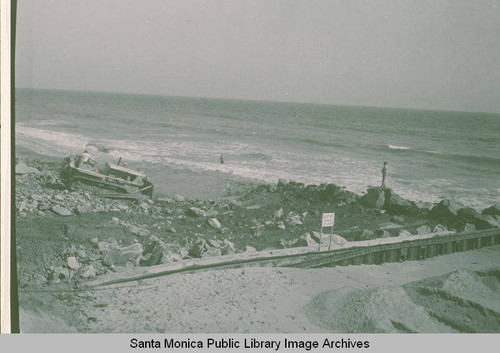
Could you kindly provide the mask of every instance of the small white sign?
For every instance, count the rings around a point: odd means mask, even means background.
[[[333,227],[334,223],[335,215],[335,213],[323,213],[322,220],[322,227]]]

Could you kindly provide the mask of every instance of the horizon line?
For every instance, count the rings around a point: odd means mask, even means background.
[[[268,100],[263,99],[241,98],[216,97],[206,96],[185,96],[171,95],[155,93],[142,93],[109,91],[89,90],[68,89],[56,88],[21,87],[15,87],[15,89],[51,91],[63,91],[83,93],[99,93],[108,94],[127,95],[144,96],[155,97],[178,98],[205,99],[239,101],[271,103],[307,104],[314,105],[334,106],[341,107],[377,108],[382,109],[390,109],[413,110],[425,111],[442,112],[465,113],[500,115],[500,112],[486,111],[470,111],[447,109],[422,108],[393,106],[376,106],[364,105],[342,104],[338,104],[319,102],[290,101]]]

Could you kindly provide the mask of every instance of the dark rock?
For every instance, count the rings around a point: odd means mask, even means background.
[[[410,201],[406,199],[402,198],[390,189],[385,189],[385,203],[384,208],[389,212],[393,214],[408,214],[415,213],[418,209],[414,203],[414,202]]]
[[[190,207],[186,212],[187,215],[193,217],[213,217],[217,215],[218,213],[215,211],[206,211],[196,207]]]
[[[476,227],[472,224],[466,223],[464,226],[463,231],[466,232],[471,232],[476,230]]]
[[[143,255],[139,262],[139,266],[151,266],[160,264],[163,262],[164,256],[165,245],[160,239],[156,239],[144,247]]]
[[[485,209],[481,212],[483,215],[500,216],[500,203],[498,203],[496,204],[491,206]]]
[[[361,241],[375,239],[376,237],[375,233],[373,231],[366,229],[364,229],[359,238]]]
[[[461,203],[448,200],[442,200],[430,210],[429,215],[430,218],[440,221],[444,221],[447,225],[453,223],[457,218],[457,212],[459,209],[465,207]]]
[[[359,201],[361,204],[367,207],[372,208],[380,209],[384,206],[385,202],[385,196],[384,189],[380,188],[372,188],[368,189],[367,194],[361,197]]]
[[[53,271],[52,275],[53,279],[57,282],[58,280],[67,279],[70,277],[70,274],[68,269],[61,266],[57,266]]]
[[[303,239],[304,239],[307,245],[305,246],[317,246],[318,244],[311,236],[311,235],[309,232],[300,237]]]
[[[321,243],[320,242],[320,237],[319,233],[313,231],[311,235],[311,233],[306,233],[306,239],[307,241],[307,236],[308,234],[310,238],[317,244]]]
[[[474,225],[478,230],[491,228],[496,226],[487,216],[481,214],[474,209],[469,207],[462,207],[457,212],[457,216],[459,220],[465,223],[469,223]]]
[[[178,245],[174,244],[166,244],[157,237],[155,236],[151,236],[151,243],[146,246],[143,252],[143,255],[139,263],[140,266],[151,266],[164,263],[169,263],[181,260],[181,256],[172,252],[175,250],[181,250]],[[187,253],[184,255],[187,256]]]
[[[205,240],[201,239],[199,239],[189,248],[188,253],[188,255],[194,258],[200,258],[204,252],[208,250],[209,248]]]
[[[391,235],[387,230],[383,229],[379,229],[375,231],[375,234],[377,238],[386,238],[391,237]]]
[[[325,189],[319,192],[318,196],[319,200],[325,202],[329,202],[334,200],[337,192],[339,189],[336,185],[332,184],[328,184]]]
[[[405,230],[402,230],[400,231],[398,236],[401,237],[407,237],[412,235],[409,231]]]

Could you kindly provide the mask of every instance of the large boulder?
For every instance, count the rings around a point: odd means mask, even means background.
[[[476,230],[476,227],[472,224],[466,223],[464,226],[463,231],[466,232],[471,232]]]
[[[391,237],[391,235],[387,230],[383,229],[379,229],[375,231],[375,234],[377,238],[387,238]]]
[[[361,204],[367,207],[371,208],[382,209],[385,203],[385,193],[383,188],[369,188],[366,195],[362,196],[359,201]]]
[[[373,231],[366,229],[364,229],[359,238],[361,241],[375,239],[376,237],[375,233]]]
[[[403,230],[400,231],[398,235],[400,237],[408,237],[413,235],[408,231],[403,229]]]
[[[313,246],[317,247],[318,243],[317,241],[312,238],[309,232],[300,237],[305,240],[307,244],[307,246]]]
[[[403,198],[398,195],[390,189],[385,189],[385,203],[384,208],[389,212],[393,214],[406,214],[415,213],[418,209],[414,202]]]
[[[328,184],[325,189],[319,192],[318,196],[320,201],[327,202],[333,201],[335,197],[336,193],[339,188],[336,185],[332,184]]]
[[[431,232],[431,231],[430,227],[426,225],[422,225],[416,229],[417,233],[417,234],[421,235],[430,234]]]
[[[141,243],[136,243],[130,246],[121,248],[119,247],[114,248],[104,253],[103,260],[103,264],[110,266],[114,265],[117,266],[125,266],[130,260],[134,265],[138,263],[142,256],[143,249]]]
[[[59,206],[56,205],[52,206],[51,210],[55,213],[61,216],[68,216],[72,215],[72,212],[66,208]]]
[[[199,239],[189,248],[188,252],[189,256],[193,257],[194,258],[201,258],[203,253],[207,251],[209,247],[205,240],[201,239]]]
[[[433,232],[434,233],[441,233],[446,232],[449,230],[446,227],[440,224],[438,224],[434,227]]]
[[[30,167],[26,165],[23,161],[21,161],[16,165],[15,170],[15,174],[21,175],[28,174],[36,174],[40,173],[36,168]]]
[[[196,207],[191,207],[187,209],[186,212],[187,215],[193,217],[204,217],[205,215],[205,211]]]
[[[92,278],[96,276],[96,270],[92,264],[90,265],[89,265],[84,268],[83,269],[80,276],[83,278]]]
[[[500,203],[495,204],[485,209],[481,212],[483,215],[498,216],[500,216]]]
[[[453,223],[457,218],[457,212],[459,209],[464,207],[464,205],[458,202],[454,201],[447,200],[443,200],[437,204],[430,210],[429,215],[430,218],[440,221],[442,221],[447,224]]]
[[[168,258],[168,249],[165,243],[158,238],[152,235],[151,239],[152,241],[144,247],[142,258],[140,259],[139,264],[141,266],[151,266],[160,264],[169,261],[163,261]]]
[[[462,207],[457,212],[457,217],[461,222],[473,224],[477,230],[487,229],[495,227],[495,223],[491,221],[490,217],[485,215],[481,214],[474,209],[469,207]]]
[[[81,267],[81,265],[76,258],[76,257],[71,256],[73,257],[68,257],[67,262],[68,267],[72,270],[76,271],[77,270]]]
[[[349,242],[346,239],[339,235],[335,234],[333,234],[332,237],[332,243],[338,245],[343,245]]]
[[[224,239],[224,244],[221,245],[221,254],[224,255],[231,255],[236,253],[236,248],[235,244],[230,241],[226,239]]]
[[[54,268],[52,275],[53,280],[57,282],[61,281],[59,280],[67,279],[70,277],[70,273],[68,269],[61,266]]]

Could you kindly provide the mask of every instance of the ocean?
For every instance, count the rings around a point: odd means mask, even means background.
[[[386,185],[402,196],[417,201],[437,202],[445,198],[457,200],[469,206],[480,209],[500,201],[500,114],[458,112],[252,101],[47,90],[18,89],[16,95],[16,143],[18,157],[25,158],[48,157],[62,160],[65,156],[89,150],[96,160],[116,162],[120,156],[131,165],[146,172],[157,185],[166,183],[164,172],[166,168],[201,173],[223,173],[236,179],[253,180],[276,183],[279,178],[310,184],[334,183],[361,194],[370,186],[380,186],[383,162],[388,161],[388,175]],[[217,162],[222,153],[226,162],[222,165]]]

